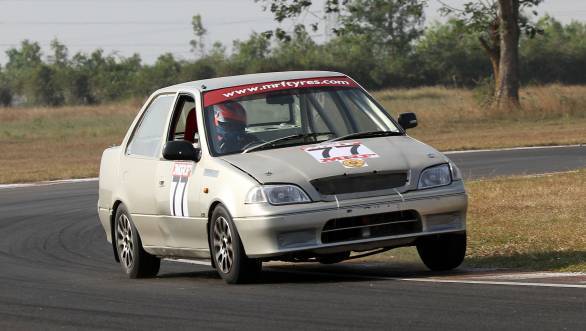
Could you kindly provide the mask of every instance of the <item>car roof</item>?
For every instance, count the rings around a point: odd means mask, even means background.
[[[340,77],[347,76],[339,72],[325,71],[287,71],[283,72],[272,72],[242,75],[221,77],[187,82],[163,88],[154,93],[169,93],[176,92],[180,90],[197,90],[201,92],[214,90],[228,87],[267,82],[286,80],[304,79],[322,77]]]

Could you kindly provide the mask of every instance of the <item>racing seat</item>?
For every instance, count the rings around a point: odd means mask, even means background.
[[[195,135],[197,132],[197,128],[196,117],[195,108],[192,108],[188,113],[186,120],[185,126],[184,137],[183,139],[192,143],[195,143]]]

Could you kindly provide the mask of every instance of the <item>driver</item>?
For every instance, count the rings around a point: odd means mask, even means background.
[[[236,102],[225,102],[225,103],[214,105],[214,122],[216,134],[217,144],[220,153],[224,153],[237,152],[254,140],[252,137],[245,132],[247,121],[246,111],[240,103]]]

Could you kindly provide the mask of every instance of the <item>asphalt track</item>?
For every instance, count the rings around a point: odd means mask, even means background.
[[[277,265],[266,268],[257,284],[228,286],[208,267],[164,261],[158,279],[132,280],[125,278],[115,262],[96,215],[97,185],[96,181],[0,190],[0,329],[10,330],[53,329],[295,329],[557,329],[586,330],[586,277],[577,277],[570,287],[553,284],[539,286],[540,279],[520,286],[515,282],[457,282],[463,277],[477,275],[479,271],[461,270],[447,274],[431,274],[421,264],[393,265],[347,263],[331,266],[312,265]],[[586,147],[464,153],[450,154],[468,178],[517,174],[535,174],[569,170],[586,167]],[[437,282],[433,279],[452,279],[448,282]]]

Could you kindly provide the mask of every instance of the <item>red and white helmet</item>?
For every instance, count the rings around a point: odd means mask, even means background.
[[[216,127],[221,128],[221,127],[230,128],[234,129],[239,128],[243,130],[246,126],[247,120],[246,112],[244,108],[240,103],[236,102],[227,102],[225,103],[219,104],[214,107],[214,123]]]

